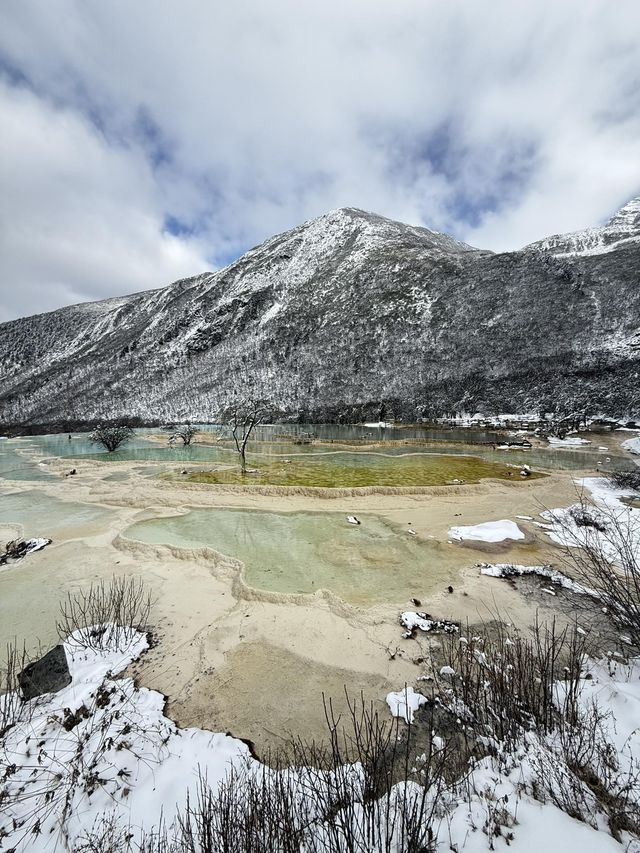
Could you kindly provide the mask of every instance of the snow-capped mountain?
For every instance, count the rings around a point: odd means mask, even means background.
[[[626,245],[640,242],[640,196],[630,201],[617,211],[603,227],[589,228],[568,234],[552,236],[532,244],[526,248],[548,251],[558,257],[606,253],[622,247]]]
[[[212,420],[230,399],[248,389],[270,400],[274,416],[319,420],[417,416],[463,409],[520,409],[557,404],[625,415],[638,408],[640,381],[639,198],[624,206],[603,228],[543,241],[516,252],[496,254],[471,247],[447,235],[393,221],[354,208],[339,209],[267,240],[221,271],[185,279],[158,290],[66,308],[0,325],[0,421],[46,423],[58,420],[138,415],[142,418]]]

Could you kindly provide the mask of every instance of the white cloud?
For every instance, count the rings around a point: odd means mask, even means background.
[[[3,284],[0,302],[0,316],[40,312],[71,303],[123,294],[136,290],[156,287],[170,280],[202,270],[207,264],[198,246],[164,233],[154,180],[145,159],[135,150],[110,146],[77,114],[48,105],[26,90],[0,85],[0,112],[3,117],[3,132],[0,138],[0,271]]]
[[[496,249],[514,248],[551,233],[596,223],[640,189],[640,44],[640,6],[633,0],[563,0],[515,4],[509,0],[450,1],[400,0],[392,5],[365,0],[305,2],[298,0],[250,0],[241,4],[100,0],[4,0],[0,52],[10,67],[24,75],[32,91],[7,83],[0,102],[3,119],[3,178],[8,176],[11,193],[0,205],[9,209],[11,236],[5,249],[4,281],[14,281],[22,292],[3,296],[5,316],[161,284],[230,256],[276,232],[337,206],[351,205],[444,230],[478,245]],[[172,237],[161,230],[168,214],[196,231]]]

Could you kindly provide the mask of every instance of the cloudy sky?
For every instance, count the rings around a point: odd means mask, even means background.
[[[496,250],[516,248],[546,235],[601,222],[640,189],[640,7],[638,0],[527,0],[237,0],[2,0],[0,15],[0,321],[69,304],[161,286],[177,278],[220,267],[269,236],[336,207],[355,206],[450,233],[473,244]]]

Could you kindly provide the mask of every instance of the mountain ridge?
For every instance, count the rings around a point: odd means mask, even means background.
[[[558,257],[588,253],[593,254],[608,252],[626,241],[640,241],[640,195],[630,200],[615,212],[603,226],[588,228],[565,234],[552,236],[528,245],[524,249],[539,249],[551,251]]]
[[[233,397],[252,387],[270,400],[274,417],[325,420],[386,416],[413,418],[465,408],[503,409],[577,405],[627,415],[638,397],[640,298],[635,285],[640,264],[640,197],[627,202],[603,227],[547,238],[516,251],[498,254],[471,246],[428,228],[408,225],[354,208],[339,208],[264,241],[221,270],[179,280],[163,288],[65,308],[0,325],[0,421],[7,423],[135,415],[143,418],[213,420]]]

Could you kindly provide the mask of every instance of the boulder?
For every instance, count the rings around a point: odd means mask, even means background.
[[[29,700],[46,693],[57,692],[71,683],[71,677],[63,645],[59,644],[46,653],[43,657],[27,666],[18,676],[18,682],[24,698]]]

